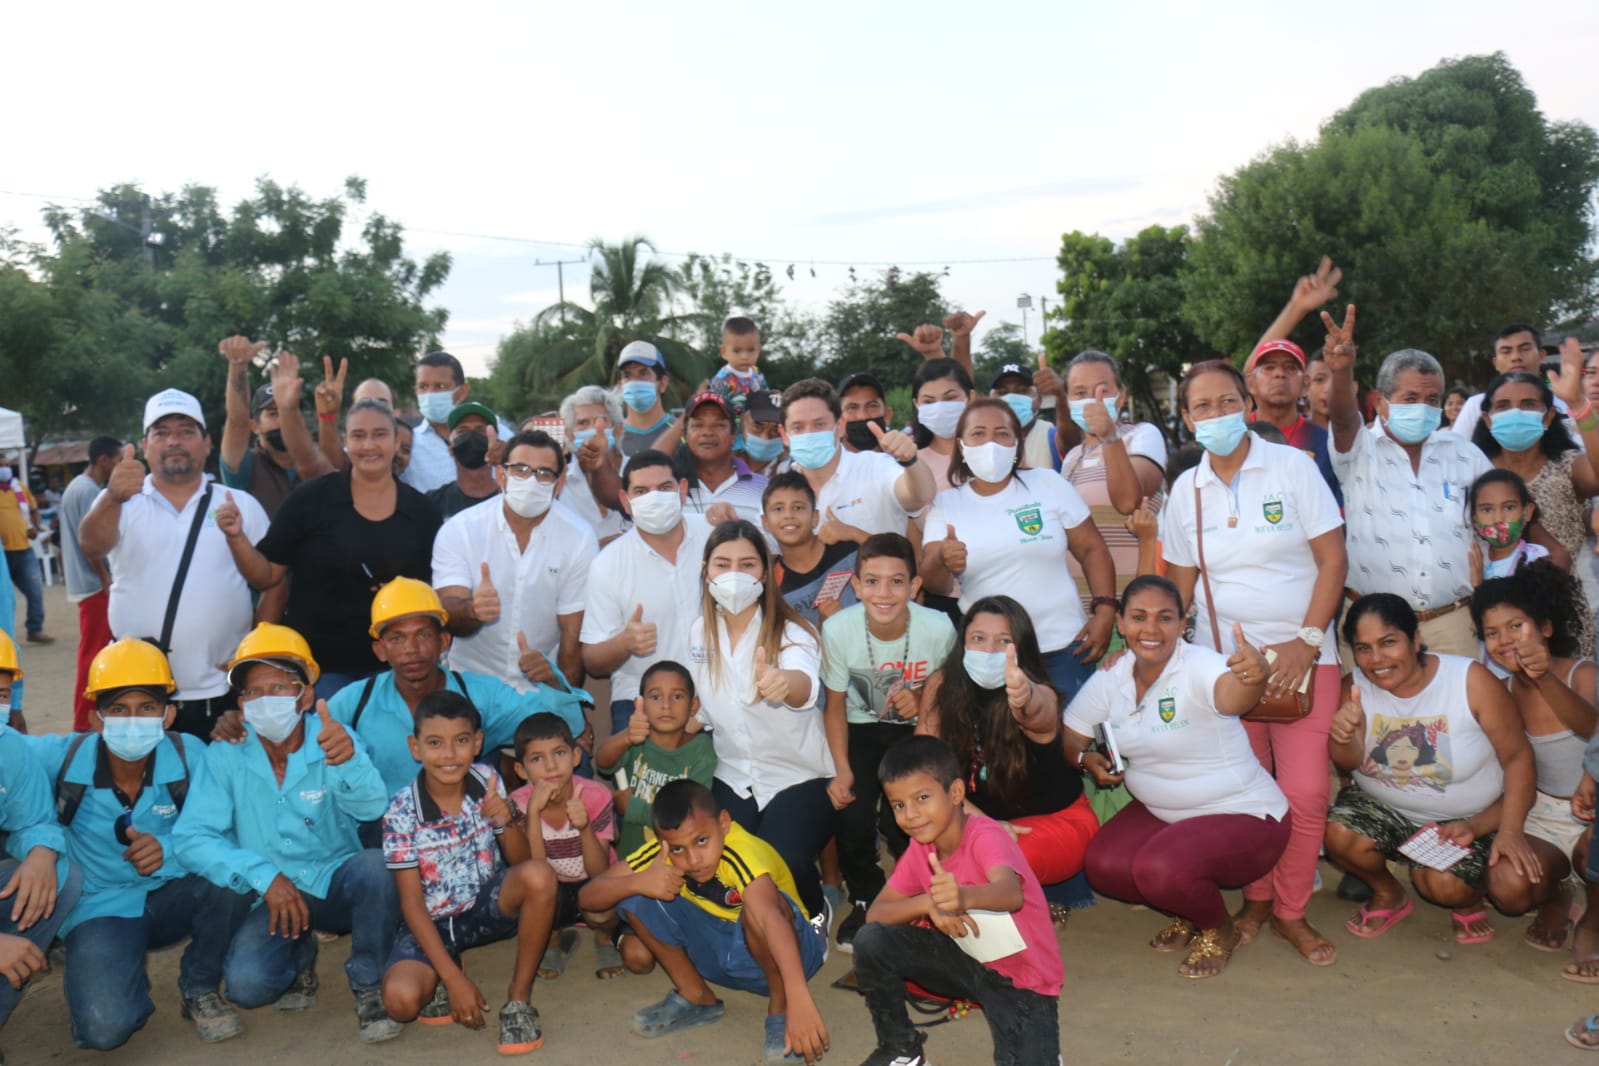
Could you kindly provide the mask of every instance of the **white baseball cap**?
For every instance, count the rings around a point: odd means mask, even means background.
[[[206,425],[201,405],[194,396],[181,390],[169,388],[158,393],[148,399],[144,412],[143,427],[146,432],[159,420],[170,415],[180,415],[193,419],[204,430]]]
[[[665,367],[664,361],[657,347],[648,341],[635,340],[624,346],[618,355],[617,366],[632,362],[640,363],[664,371]]]

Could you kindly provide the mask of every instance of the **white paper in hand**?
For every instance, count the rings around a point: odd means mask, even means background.
[[[980,935],[975,936],[968,932],[965,936],[951,939],[968,955],[980,963],[987,963],[1021,952],[1026,945],[1016,925],[1013,915],[1009,912],[986,910],[969,910],[965,913],[977,923]]]
[[[1444,872],[1471,854],[1470,849],[1440,837],[1436,823],[1429,823],[1399,847],[1400,852],[1420,864]]]

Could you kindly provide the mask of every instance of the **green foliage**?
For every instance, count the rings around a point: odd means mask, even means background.
[[[1025,341],[1019,323],[1005,322],[997,325],[985,333],[973,357],[974,383],[980,392],[1002,365],[1016,364],[1033,368],[1036,364],[1036,358]]]
[[[815,372],[817,322],[810,316],[797,311],[783,300],[782,286],[766,263],[735,260],[730,255],[708,256],[692,252],[678,272],[680,293],[691,310],[689,341],[706,356],[714,371],[720,367],[721,325],[736,314],[751,318],[761,330],[762,348],[760,370],[770,386],[780,389]]]
[[[56,431],[134,433],[145,397],[164,386],[193,392],[218,426],[222,420],[225,365],[216,351],[218,340],[236,332],[277,343],[313,361],[322,354],[350,358],[351,380],[372,376],[403,384],[417,351],[436,341],[447,314],[422,302],[446,278],[451,260],[442,252],[419,264],[404,255],[401,227],[380,215],[369,215],[358,235],[345,232],[348,214],[365,199],[364,184],[352,177],[339,196],[316,201],[297,188],[259,180],[253,196],[224,213],[213,190],[199,185],[152,198],[130,184],[103,191],[93,206],[80,211],[46,210],[54,249],[12,247],[0,276],[0,372],[16,385],[7,398],[27,414],[34,439]]]
[[[939,288],[947,272],[905,272],[890,266],[879,279],[854,282],[830,304],[820,329],[821,346],[826,353],[824,365],[812,371],[835,381],[850,372],[872,371],[886,383],[908,382],[924,359],[896,337],[899,332],[909,332],[922,323],[941,323],[950,310]]]
[[[1204,340],[1238,358],[1246,353],[1286,299],[1294,280],[1327,253],[1345,271],[1340,298],[1359,304],[1363,373],[1369,377],[1384,354],[1401,346],[1423,347],[1440,357],[1450,371],[1473,379],[1485,376],[1489,341],[1499,326],[1514,319],[1545,323],[1592,312],[1599,270],[1593,257],[1593,193],[1599,177],[1599,137],[1585,124],[1548,124],[1519,74],[1501,53],[1445,62],[1421,75],[1369,90],[1325,124],[1317,142],[1281,145],[1221,180],[1208,217],[1200,221],[1184,279],[1186,315]],[[1311,319],[1294,334],[1306,348],[1320,346],[1323,330]]]

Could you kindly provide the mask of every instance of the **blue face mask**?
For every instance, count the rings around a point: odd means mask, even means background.
[[[642,414],[655,407],[659,399],[659,391],[654,381],[625,381],[621,388],[621,397],[624,404],[636,413]]]
[[[1389,434],[1401,443],[1414,444],[1424,441],[1438,428],[1441,422],[1442,411],[1440,407],[1420,403],[1400,404],[1389,403],[1385,424]]]
[[[1508,410],[1491,413],[1490,433],[1503,449],[1513,452],[1523,451],[1535,446],[1545,433],[1544,414],[1523,410]]]
[[[992,690],[1003,687],[1005,680],[1006,659],[1004,654],[999,652],[987,652],[969,648],[963,651],[963,665],[968,675],[974,683],[985,689]]]
[[[1085,433],[1089,430],[1084,414],[1087,406],[1095,401],[1088,397],[1069,401],[1069,415],[1073,422]],[[1113,423],[1118,420],[1119,414],[1114,397],[1107,397],[1100,401],[1106,409]]]
[[[447,422],[450,413],[457,406],[450,391],[422,393],[417,397],[418,409],[426,421],[436,424],[443,424]]]
[[[1207,452],[1221,456],[1227,456],[1233,453],[1249,430],[1242,412],[1235,412],[1195,423],[1194,428],[1195,438]]]
[[[791,457],[796,465],[804,469],[815,470],[826,466],[837,452],[837,436],[833,429],[791,435],[789,443]]]
[[[1035,418],[1035,403],[1031,396],[1023,393],[1010,393],[1001,398],[1011,407],[1024,427],[1028,426]]]
[[[595,436],[598,431],[591,428],[575,432],[573,440],[574,447],[581,447],[586,441]],[[605,431],[606,446],[611,449],[615,444],[613,431],[608,427]]]
[[[131,762],[140,760],[154,750],[164,734],[162,717],[120,716],[102,719],[102,739],[110,753],[123,760]]]
[[[744,439],[744,452],[747,457],[759,463],[767,463],[775,459],[782,454],[784,447],[781,437],[771,438],[765,438],[747,435]]]

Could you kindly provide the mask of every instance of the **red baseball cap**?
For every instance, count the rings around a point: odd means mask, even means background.
[[[1305,369],[1307,365],[1307,359],[1302,349],[1292,341],[1285,339],[1277,339],[1264,342],[1257,346],[1248,359],[1244,369],[1245,376],[1251,373],[1264,355],[1276,352],[1285,352],[1293,356],[1298,363],[1301,370]]]
[[[684,406],[685,416],[691,416],[698,408],[707,404],[714,404],[720,408],[731,423],[737,424],[737,418],[731,406],[723,396],[717,393],[707,391],[696,395]]]

